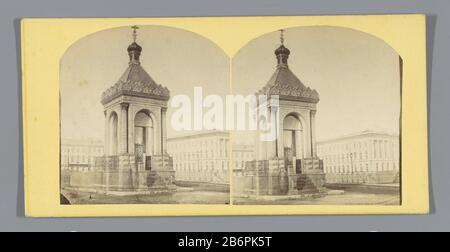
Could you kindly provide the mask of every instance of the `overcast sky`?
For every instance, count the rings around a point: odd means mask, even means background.
[[[400,100],[399,59],[397,54],[382,41],[364,33],[342,28],[320,27],[287,29],[285,33],[286,45],[291,51],[289,66],[305,85],[319,92],[321,99],[318,105],[317,120],[317,140],[333,138],[366,130],[374,130],[397,134],[399,130]],[[103,140],[104,124],[103,108],[100,102],[101,93],[116,83],[128,65],[127,47],[132,41],[130,28],[125,27],[96,33],[79,41],[70,48],[61,61],[61,129],[63,138]],[[169,88],[172,95],[184,94],[192,97],[194,86],[202,86],[206,95],[211,94],[226,95],[229,81],[229,60],[222,50],[208,40],[190,32],[164,27],[146,26],[139,30],[138,42],[143,48],[141,59],[142,65],[156,82]],[[241,49],[233,60],[233,91],[237,94],[253,94],[265,85],[275,70],[276,62],[274,51],[279,45],[279,32],[273,32],[254,40]],[[168,109],[168,136],[180,135],[170,127],[170,117],[174,110]],[[254,138],[247,133],[238,135],[238,142],[250,141]]]

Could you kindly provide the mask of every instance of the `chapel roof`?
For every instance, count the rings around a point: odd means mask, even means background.
[[[142,52],[142,47],[136,43],[136,31],[137,27],[133,27],[134,31],[134,41],[127,49],[130,59],[129,65],[118,81],[111,87],[106,90],[102,95],[102,104],[106,104],[114,99],[123,95],[130,96],[149,98],[166,101],[170,100],[170,91],[165,87],[155,82],[154,80],[146,71],[142,66],[140,60],[140,56]]]
[[[278,63],[276,69],[274,73],[267,83],[256,95],[266,95],[270,96],[277,95],[280,97],[280,100],[290,100],[307,102],[312,103],[318,103],[320,99],[317,91],[310,88],[305,85],[290,69],[288,65],[288,59],[291,53],[291,52],[284,44],[284,40],[283,35],[281,41],[282,45],[275,50],[275,54]]]

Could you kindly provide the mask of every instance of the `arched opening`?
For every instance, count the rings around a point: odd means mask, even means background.
[[[284,119],[283,128],[284,147],[284,151],[285,161],[289,164],[293,164],[294,160],[303,159],[303,130],[301,122],[299,118],[293,115],[289,115]]]
[[[110,115],[109,122],[109,153],[112,157],[113,156],[118,154],[118,117],[116,113],[114,112]]]
[[[134,121],[134,134],[135,152],[139,157],[139,155],[152,156],[154,147],[154,128],[153,121],[148,111],[141,111],[136,114]]]

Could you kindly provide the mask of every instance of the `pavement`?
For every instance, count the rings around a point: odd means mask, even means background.
[[[301,195],[271,196],[246,196],[238,195],[233,197],[233,203],[237,205],[400,205],[401,200],[399,190],[395,190],[399,186],[394,184],[392,185],[366,185],[363,187],[354,186],[344,189],[329,189],[324,193],[320,195],[315,195],[311,194]],[[230,205],[230,194],[226,192],[202,190],[203,189],[184,187],[177,187],[177,190],[170,192],[154,194],[137,193],[133,194],[108,194],[97,192],[67,190],[63,190],[62,193],[66,200],[75,205],[118,204],[205,204]]]
[[[236,205],[400,205],[400,193],[385,193],[361,191],[329,190],[327,193],[320,196],[300,196],[302,197],[278,196],[250,197],[235,197],[233,203]]]
[[[69,200],[72,205],[90,205],[113,204],[213,204],[228,205],[230,202],[230,196],[228,193],[218,192],[192,191],[194,190],[181,190],[174,192],[155,194],[113,195],[109,195],[98,193],[94,193],[74,191],[63,191],[63,195]]]

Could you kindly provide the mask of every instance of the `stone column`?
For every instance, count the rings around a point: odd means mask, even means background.
[[[154,149],[155,155],[161,155],[162,153],[162,112],[160,109],[157,114],[156,112],[156,121],[154,125],[155,129],[156,129],[155,136],[155,151]]]
[[[277,158],[278,138],[278,125],[277,118],[278,108],[276,107],[271,107],[269,111],[270,111],[270,118],[269,122],[270,124],[271,130],[275,132],[275,140],[268,142],[266,142],[267,147],[268,145],[267,152],[267,158],[269,159],[273,159]]]
[[[304,143],[303,132],[299,130],[297,131],[295,131],[296,151],[295,155],[297,159],[303,159],[304,155]]]
[[[286,112],[282,113],[279,111],[280,115],[279,113],[280,119],[278,127],[277,125],[278,129],[278,138],[277,142],[278,154],[278,158],[283,159],[283,161],[285,157],[284,144],[284,119],[286,116]]]
[[[104,111],[105,119],[105,134],[104,153],[105,158],[104,162],[106,163],[106,156],[108,156],[110,155],[110,151],[109,140],[110,135],[109,130],[110,132],[109,117],[109,113],[106,111]],[[109,183],[110,185],[109,178],[109,168],[107,164],[104,168],[105,169],[104,173],[104,177],[105,181],[104,181],[106,189],[106,191],[109,191]]]
[[[128,153],[130,154],[134,154],[135,152],[135,146],[134,128],[135,110],[133,105],[131,104],[129,104],[128,111]]]
[[[162,154],[167,154],[167,124],[166,120],[167,108],[162,108],[161,113],[161,122],[162,128],[161,126],[162,132]]]
[[[154,132],[153,134],[154,128],[152,127],[146,127],[145,132],[146,130],[146,144],[146,156],[151,156],[153,155],[153,151],[154,145],[153,146],[154,138]]]
[[[104,151],[104,155],[106,156],[110,155],[109,137],[110,133],[109,134],[110,129],[109,124],[109,113],[106,111],[104,111],[105,119],[105,134]]]
[[[306,112],[304,117],[305,119],[305,124],[303,133],[304,135],[303,139],[305,140],[305,145],[306,147],[303,154],[305,158],[310,158],[314,157],[312,155],[312,134],[311,129],[312,131],[311,124],[311,114]]]
[[[315,120],[316,112],[317,111],[313,110],[311,112],[311,135],[312,153],[312,157],[317,157],[317,152],[316,135],[316,125]]]
[[[127,103],[121,103],[120,106],[120,112],[119,133],[119,154],[124,154],[128,153],[128,125],[128,110],[129,104]]]

